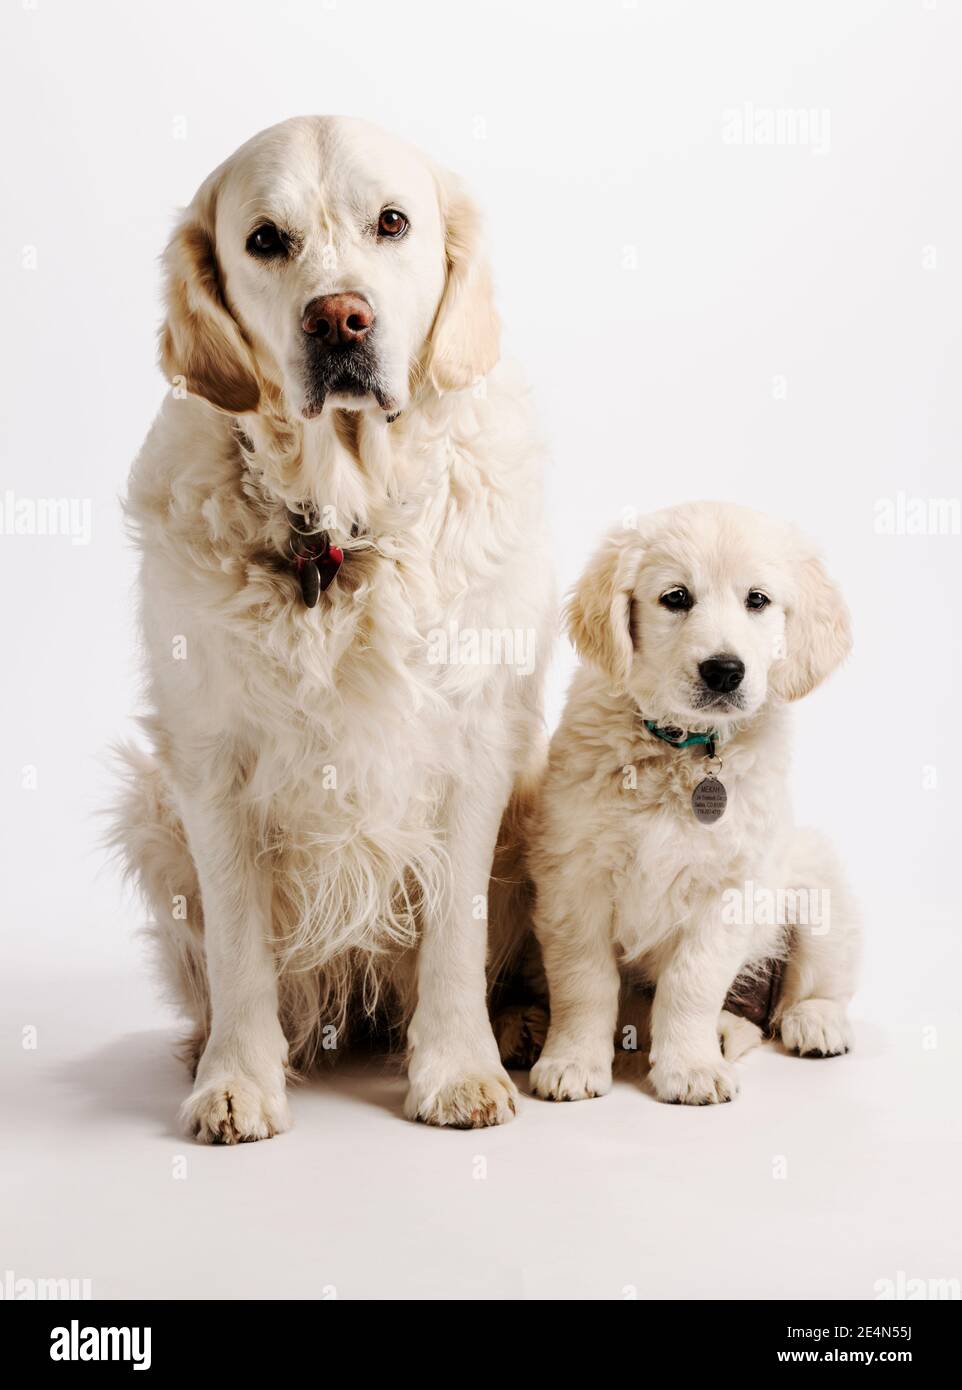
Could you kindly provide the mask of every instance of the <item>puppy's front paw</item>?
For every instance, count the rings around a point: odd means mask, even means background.
[[[517,1090],[507,1073],[498,1067],[472,1074],[459,1075],[455,1078],[432,1081],[430,1077],[412,1078],[405,1103],[405,1113],[408,1118],[437,1126],[467,1129],[488,1127],[506,1123],[516,1115]]]
[[[706,1105],[731,1101],[738,1093],[738,1084],[733,1068],[726,1064],[720,1057],[716,1060],[711,1058],[691,1064],[679,1058],[666,1059],[653,1064],[650,1073],[650,1081],[659,1100],[669,1103],[695,1105]]]
[[[290,1128],[291,1122],[284,1086],[283,1075],[273,1085],[263,1085],[250,1076],[236,1075],[217,1079],[197,1087],[181,1108],[181,1120],[184,1131],[204,1144],[235,1144],[270,1138]]]
[[[596,1062],[589,1058],[542,1056],[532,1069],[530,1075],[530,1083],[535,1094],[547,1100],[558,1101],[575,1101],[603,1096],[612,1089],[612,1066],[610,1061]]]
[[[720,1015],[718,1028],[720,1045],[724,1057],[729,1062],[737,1060],[764,1040],[761,1028],[749,1020],[733,1014],[724,1009]]]
[[[854,1041],[851,1025],[845,1013],[844,1006],[833,1000],[807,999],[792,1005],[782,1016],[780,1027],[783,1044],[789,1050],[801,1056],[826,1058],[841,1055],[850,1051]]]

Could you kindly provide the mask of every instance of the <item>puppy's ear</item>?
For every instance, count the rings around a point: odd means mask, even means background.
[[[160,333],[160,359],[162,370],[169,380],[182,377],[189,392],[202,397],[218,408],[234,415],[256,410],[261,393],[253,354],[225,300],[214,245],[214,195],[202,189],[174,232],[163,258],[165,277],[167,317]]]
[[[637,531],[624,528],[608,536],[591,561],[566,604],[564,615],[567,632],[574,646],[583,659],[604,671],[620,687],[630,674],[634,653],[634,641],[631,626],[631,599],[642,558],[642,541]]]
[[[490,269],[482,247],[480,215],[475,205],[452,174],[439,175],[439,195],[444,226],[447,269],[446,283],[431,334],[426,364],[427,376],[439,392],[458,390],[471,385],[487,374],[497,363],[500,351],[500,322],[494,306]]]
[[[797,700],[808,694],[838,666],[850,651],[852,642],[849,614],[840,590],[828,576],[817,556],[810,553],[803,555],[798,570],[799,577],[797,595],[787,613],[785,629],[785,656],[772,667],[771,682],[773,693],[785,701]]]

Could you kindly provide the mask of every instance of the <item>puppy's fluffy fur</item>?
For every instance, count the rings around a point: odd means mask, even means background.
[[[583,659],[553,741],[529,857],[537,892],[536,925],[550,992],[550,1030],[531,1079],[537,1094],[555,1100],[598,1096],[609,1090],[621,982],[656,986],[651,1014],[650,1081],[661,1100],[698,1104],[729,1100],[738,1090],[733,1069],[720,1048],[720,1031],[736,1053],[745,1042],[721,1007],[736,977],[774,958],[785,958],[783,986],[774,1021],[787,1047],[808,1056],[846,1052],[852,1040],[845,1008],[854,986],[859,934],[854,909],[829,847],[814,833],[794,829],[788,797],[788,703],[807,694],[844,658],[851,642],[844,603],[812,551],[792,530],[744,509],[718,504],[692,504],[669,510],[611,534],[589,566],[567,609],[569,632]],[[673,748],[645,729],[643,719],[692,730],[716,729],[728,804],[722,820],[703,826],[692,813],[691,792],[705,774],[705,747]],[[699,673],[699,663],[724,653],[745,663],[744,680],[731,696],[709,691]],[[671,612],[660,600],[683,586],[691,605]],[[819,908],[806,925],[800,905],[817,893]],[[753,591],[770,600],[758,609],[745,603]]]
[[[128,793],[118,811],[118,837],[152,908],[154,937],[173,993],[194,1022],[197,1076],[182,1119],[200,1140],[232,1142],[266,1137],[289,1126],[284,1073],[344,1045],[351,1027],[377,1008],[410,1047],[407,1114],[435,1124],[483,1125],[511,1118],[516,1090],[500,1064],[486,1010],[486,963],[510,953],[507,937],[487,942],[485,910],[498,827],[518,810],[543,749],[540,676],[553,618],[550,570],[541,520],[540,458],[523,390],[497,363],[498,329],[475,208],[454,179],[368,125],[337,118],[300,118],[255,136],[206,181],[178,226],[165,256],[168,313],[161,337],[162,364],[173,385],[132,472],[127,511],[141,554],[141,603],[152,753],[128,753]],[[363,293],[376,315],[363,370],[373,388],[320,397],[302,322],[308,302],[342,290]],[[349,557],[316,608],[306,609],[290,562],[288,509],[308,505]],[[535,643],[538,668],[438,660],[429,636],[454,630],[521,630]],[[285,253],[267,263],[249,252],[251,230],[266,221],[283,229]],[[383,207],[400,207],[411,226],[395,244],[377,236]]]

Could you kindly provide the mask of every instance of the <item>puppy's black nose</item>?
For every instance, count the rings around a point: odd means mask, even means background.
[[[318,340],[327,347],[332,347],[360,343],[368,334],[374,322],[374,312],[368,301],[361,295],[352,293],[343,293],[316,298],[307,305],[302,320],[302,328],[305,334]]]
[[[726,654],[721,654],[699,663],[699,673],[706,687],[714,692],[727,694],[734,692],[742,682],[745,672],[745,665],[740,659]]]

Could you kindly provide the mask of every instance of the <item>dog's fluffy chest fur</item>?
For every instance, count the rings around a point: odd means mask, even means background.
[[[278,470],[261,479],[256,450],[248,469],[225,421],[194,401],[167,401],[134,471],[128,509],[145,555],[143,613],[155,684],[173,696],[187,696],[181,711],[200,729],[296,735],[301,760],[311,755],[303,739],[344,749],[344,735],[367,707],[373,719],[363,734],[366,746],[407,729],[414,714],[430,722],[482,702],[489,687],[527,677],[516,657],[524,643],[489,643],[481,650],[466,639],[474,632],[543,633],[545,601],[525,602],[525,580],[543,565],[545,548],[538,523],[538,493],[530,440],[507,440],[500,474],[477,461],[491,450],[484,416],[455,431],[449,419],[403,437],[404,460],[395,479],[356,478],[370,465],[365,458],[349,469],[337,456],[323,481]],[[312,611],[301,602],[295,573],[287,558],[289,530],[282,501],[269,490],[282,482],[290,502],[312,491],[320,515],[337,517],[337,541],[350,551],[334,583]],[[360,537],[349,536],[356,517],[360,517]]]
[[[553,882],[572,873],[611,903],[611,930],[623,960],[646,974],[646,962],[688,927],[700,927],[708,919],[720,919],[724,892],[743,890],[746,882],[769,882],[775,875],[791,829],[791,814],[784,790],[788,752],[783,719],[771,712],[758,727],[741,730],[719,753],[728,801],[724,816],[711,827],[698,823],[691,805],[692,791],[707,773],[703,748],[675,750],[645,734],[641,714],[623,699],[611,695],[591,671],[579,672],[566,713],[554,738],[534,853],[538,882]],[[761,928],[749,954],[763,954],[775,948],[777,934]]]

